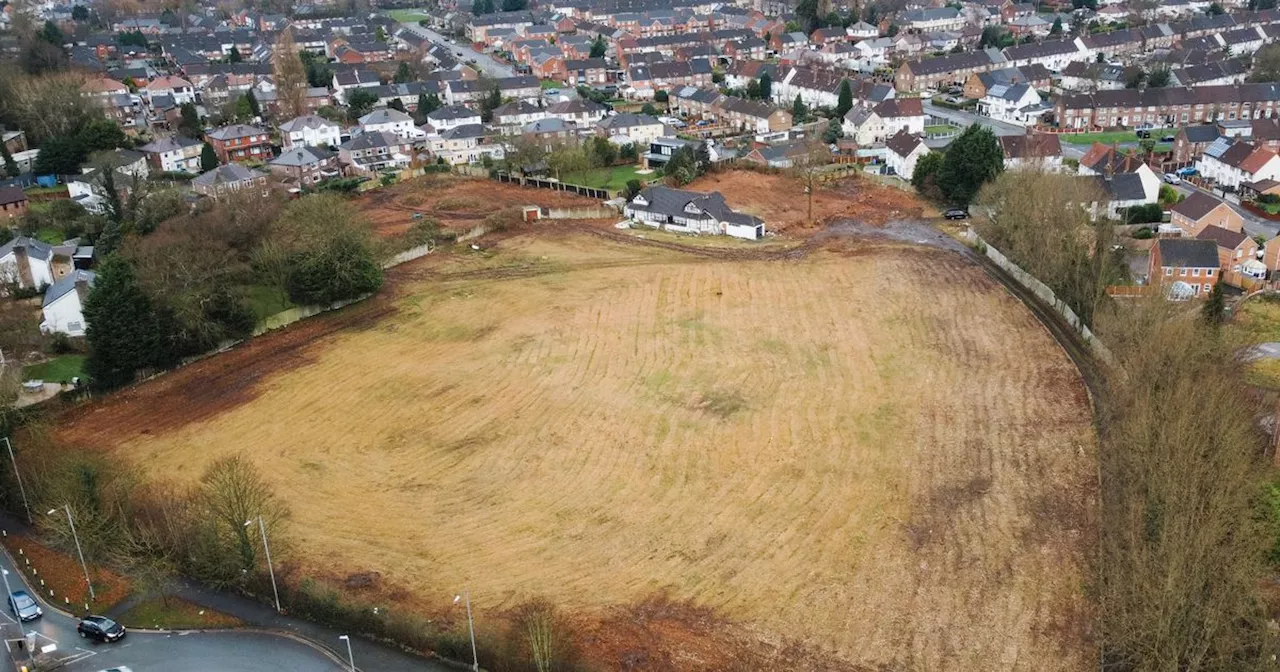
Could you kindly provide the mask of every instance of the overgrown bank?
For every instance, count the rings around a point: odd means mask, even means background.
[[[1100,429],[1100,511],[1095,593],[1099,610],[1101,665],[1105,670],[1246,670],[1267,667],[1276,645],[1259,587],[1274,569],[1267,566],[1267,553],[1280,535],[1275,508],[1265,495],[1268,477],[1267,442],[1257,420],[1266,412],[1244,386],[1244,374],[1210,312],[1153,298],[1124,304],[1108,299],[1104,289],[1124,275],[1123,259],[1111,251],[1112,226],[1093,221],[1082,205],[1096,201],[1095,195],[1072,178],[1034,172],[1006,173],[985,188],[979,200],[989,216],[977,224],[980,233],[1030,273],[1048,284],[1104,341],[1116,360],[1104,372],[1098,422]]]

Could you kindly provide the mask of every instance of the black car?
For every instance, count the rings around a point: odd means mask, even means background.
[[[944,218],[951,220],[958,220],[967,219],[969,215],[968,211],[962,208],[953,208],[946,210],[943,214]]]
[[[90,615],[81,620],[77,627],[77,631],[81,637],[95,640],[101,642],[113,642],[123,638],[126,633],[125,627],[110,619],[102,616]]]

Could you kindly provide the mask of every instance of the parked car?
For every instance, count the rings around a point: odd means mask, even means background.
[[[1175,135],[1166,135],[1161,138],[1160,142],[1173,142],[1177,139]]]
[[[556,88],[549,88],[545,90],[546,95],[553,96],[560,94],[560,89]]]
[[[108,668],[106,669],[99,672],[132,672],[132,668],[125,666],[118,667]]]
[[[1173,173],[1164,173],[1164,182],[1171,185],[1178,185],[1182,183],[1181,178],[1177,175]]]
[[[33,598],[25,591],[20,590],[12,592],[10,596],[10,610],[22,621],[29,621],[40,617],[44,614],[41,609]]]
[[[77,626],[77,631],[82,638],[86,638],[101,642],[113,642],[122,639],[126,634],[125,627],[111,619],[103,616],[91,615],[82,619]]]
[[[1141,139],[1146,139],[1150,138],[1151,134],[1150,130],[1146,129],[1138,129],[1136,132],[1136,136]]]
[[[960,220],[967,219],[969,215],[968,211],[963,208],[952,208],[947,210],[943,214],[944,218],[951,220]]]

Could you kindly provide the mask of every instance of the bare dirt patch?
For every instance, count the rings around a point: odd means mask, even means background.
[[[501,211],[526,205],[538,205],[544,207],[581,207],[598,205],[599,201],[569,193],[523,187],[498,182],[493,180],[442,175],[431,175],[370,192],[357,198],[357,204],[369,220],[380,237],[391,237],[403,234],[412,226],[415,212],[433,218],[452,231],[464,232],[479,224],[488,216]]]
[[[605,669],[996,669],[1077,670],[1092,661],[1085,566],[1092,533],[1094,443],[1082,382],[1064,353],[1021,304],[959,254],[904,243],[839,240],[763,256],[729,251],[685,253],[667,246],[564,232],[506,237],[483,251],[443,255],[404,268],[388,297],[262,340],[101,401],[59,423],[63,437],[135,462],[157,479],[194,480],[210,461],[230,452],[247,451],[295,512],[289,535],[300,574],[341,581],[376,575],[364,591],[392,590],[422,613],[447,613],[457,586],[470,586],[482,633],[500,632],[502,613],[532,596],[547,596],[575,617],[589,658]]]
[[[720,191],[732,207],[763,218],[771,231],[800,236],[818,230],[808,224],[808,199],[801,179],[785,174],[771,174],[746,170],[712,172],[692,183],[688,188],[699,191]],[[820,225],[838,218],[846,218],[877,225],[896,219],[921,218],[925,213],[925,205],[912,194],[862,178],[846,178],[819,186],[813,197],[813,218]]]

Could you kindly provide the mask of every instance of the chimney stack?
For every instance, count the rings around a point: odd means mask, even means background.
[[[78,274],[74,283],[75,291],[82,306],[84,304],[89,293],[89,289],[88,282],[84,274],[77,271]]]
[[[25,243],[15,243],[12,248],[15,259],[18,277],[18,286],[25,288],[31,288],[35,287],[30,265],[30,261]]]

